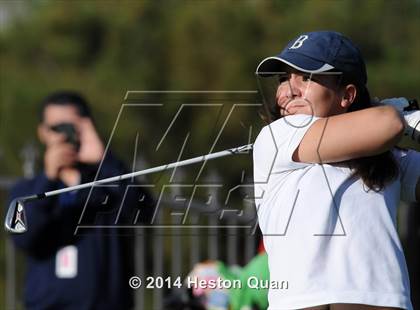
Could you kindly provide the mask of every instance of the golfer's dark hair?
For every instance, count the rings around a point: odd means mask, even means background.
[[[348,161],[349,166],[353,171],[353,176],[361,178],[366,186],[370,189],[376,191],[380,191],[384,189],[384,187],[398,177],[399,173],[399,167],[391,151],[389,150],[385,152],[374,156],[372,156],[359,158]],[[357,83],[351,82],[351,78],[346,78],[345,75],[341,81],[341,86],[345,86],[349,84],[355,84],[357,91],[356,98],[347,111],[350,112],[365,109],[373,106],[368,89],[363,85]]]
[[[68,105],[73,106],[77,109],[78,114],[83,117],[88,117],[92,119],[91,111],[89,105],[87,101],[80,93],[74,91],[70,91],[62,90],[64,91],[59,91],[52,93],[46,97],[42,100],[40,109],[39,113],[40,121],[43,122],[44,120],[44,113],[46,108],[51,105],[55,105],[68,106]]]

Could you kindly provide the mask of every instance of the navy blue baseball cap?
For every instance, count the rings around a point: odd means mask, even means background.
[[[347,37],[337,32],[329,31],[317,31],[302,34],[293,40],[289,42],[280,54],[264,59],[258,66],[255,73],[261,76],[269,76],[285,71],[287,65],[299,71],[316,74],[326,72],[340,72],[350,77],[356,82],[366,86],[367,80],[366,66],[360,51]]]

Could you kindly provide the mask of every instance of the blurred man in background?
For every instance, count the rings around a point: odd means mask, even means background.
[[[134,274],[133,245],[133,236],[120,236],[112,225],[121,223],[122,219],[130,217],[141,208],[142,221],[147,221],[151,205],[151,200],[148,194],[140,191],[139,187],[127,188],[127,183],[120,182],[110,186],[99,186],[89,190],[81,190],[29,203],[26,212],[28,232],[13,237],[15,244],[27,254],[27,269],[25,291],[25,305],[27,309],[129,309],[133,307],[132,289],[128,287],[128,279]],[[82,96],[74,92],[56,92],[44,99],[41,111],[41,122],[38,128],[39,139],[45,146],[43,171],[34,178],[18,182],[11,191],[10,199],[34,193],[40,193],[125,173],[124,165],[109,153],[104,156],[104,145],[95,129],[88,104]],[[80,220],[82,224],[93,225],[82,233],[74,233]],[[119,222],[115,221],[117,213]]]

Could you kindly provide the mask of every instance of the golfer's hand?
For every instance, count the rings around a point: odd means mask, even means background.
[[[60,171],[64,168],[72,167],[77,161],[77,152],[74,146],[71,144],[64,142],[65,138],[62,134],[55,134],[58,135],[54,139],[50,140],[45,153],[44,160],[44,171],[48,179],[55,180],[59,178]]]
[[[397,109],[404,120],[405,126],[404,134],[401,139],[396,146],[412,149],[419,151],[420,149],[420,111],[416,110],[410,111],[405,111],[404,109],[409,107],[410,105],[409,101],[403,97],[398,98],[392,98],[384,99],[379,102],[380,105],[390,105]]]
[[[104,146],[96,131],[92,122],[89,118],[83,118],[78,124],[78,129],[80,136],[80,149],[78,155],[78,161],[82,163],[93,164],[100,162],[103,156],[104,152]]]
[[[381,100],[377,99],[375,100],[379,101],[378,105],[388,105],[392,106],[398,111],[401,113],[404,112],[404,109],[410,106],[408,99],[407,99],[403,97],[398,97],[400,98],[389,98]]]

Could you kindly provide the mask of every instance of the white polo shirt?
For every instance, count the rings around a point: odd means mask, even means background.
[[[255,197],[260,227],[264,236],[264,244],[268,254],[271,285],[269,291],[269,309],[298,309],[312,306],[335,303],[351,303],[402,308],[411,310],[409,279],[403,252],[396,229],[397,206],[400,200],[415,201],[415,187],[420,174],[420,152],[393,150],[394,155],[401,168],[400,176],[381,192],[369,191],[360,179],[351,178],[351,170],[344,165],[334,164],[316,164],[300,163],[292,161],[292,155],[310,126],[317,118],[306,115],[292,115],[280,119],[263,128],[253,145]]]

